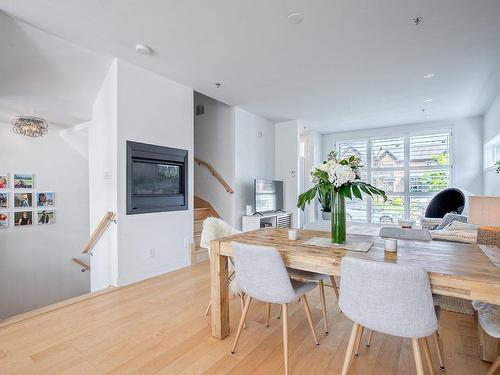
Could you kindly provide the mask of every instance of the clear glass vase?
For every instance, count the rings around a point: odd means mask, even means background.
[[[331,227],[332,243],[335,245],[341,245],[345,243],[346,239],[346,215],[345,200],[344,196],[341,196],[339,192],[332,189],[331,206]]]

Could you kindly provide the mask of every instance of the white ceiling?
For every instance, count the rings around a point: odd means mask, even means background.
[[[0,0],[0,8],[10,15],[104,56],[118,56],[183,83],[207,95],[232,105],[237,105],[274,120],[298,118],[311,121],[323,132],[438,120],[482,114],[500,88],[500,0],[271,0],[176,0]],[[96,67],[83,71],[101,72],[101,60],[80,49],[54,51],[47,40],[36,39],[17,24],[22,35],[9,35],[16,43],[11,49],[27,47],[40,59],[18,68],[2,50],[9,63],[0,62],[2,80],[6,70],[11,84],[0,87],[0,97],[16,95],[43,95],[43,89],[51,86],[51,75],[61,75],[59,60],[86,60]],[[61,94],[67,91],[65,83],[82,85],[81,96],[91,88],[86,75],[75,81],[76,71],[66,71],[58,89]],[[154,51],[153,56],[140,56],[133,50],[136,43],[148,44]],[[305,19],[298,25],[288,24],[287,15],[300,12]],[[74,95],[64,95],[59,99],[87,105],[73,90]],[[418,28],[409,21],[416,15],[424,16],[424,21]],[[32,94],[30,84],[18,86],[20,82],[37,79],[36,90]],[[435,73],[434,79],[426,80],[422,76],[429,72]],[[426,98],[434,98],[432,103],[423,103]],[[223,82],[219,90],[213,82]],[[14,87],[20,92],[8,93]]]
[[[33,114],[47,118],[50,123],[66,126],[80,123],[90,119],[92,106],[97,91],[106,73],[111,59],[103,57],[11,18],[0,11],[0,43],[1,47],[0,70],[0,121],[8,121],[17,114]]]

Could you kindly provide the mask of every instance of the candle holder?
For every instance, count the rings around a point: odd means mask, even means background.
[[[385,238],[384,245],[385,251],[392,253],[397,253],[397,239],[387,238],[386,240]]]

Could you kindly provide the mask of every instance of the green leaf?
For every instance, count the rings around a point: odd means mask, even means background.
[[[315,186],[309,190],[299,195],[297,205],[297,207],[303,210],[304,210],[306,204],[310,204],[311,201],[316,197],[317,191],[317,185]]]
[[[325,211],[329,211],[331,208],[331,197],[332,185],[329,183],[320,183],[316,186],[318,186],[318,198],[324,212]]]
[[[362,199],[362,195],[360,190],[359,190],[358,186],[354,185],[352,187],[352,192],[355,197],[359,199]]]
[[[359,188],[365,193],[372,197],[373,197],[373,196],[369,189],[367,188],[365,183],[361,182],[358,185]]]
[[[339,189],[339,193],[343,196],[352,200],[352,198],[351,187],[348,185],[344,185]]]

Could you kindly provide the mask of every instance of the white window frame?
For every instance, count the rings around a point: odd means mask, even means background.
[[[496,162],[500,160],[500,150],[497,149],[500,147],[500,134],[499,134],[483,145],[483,168],[484,172],[496,169]]]
[[[363,168],[367,174],[367,181],[372,182],[372,171],[389,171],[404,170],[404,192],[388,192],[387,196],[403,196],[404,202],[404,219],[410,219],[410,197],[432,197],[437,193],[410,193],[410,172],[413,170],[439,170],[448,169],[448,186],[453,186],[454,176],[454,157],[453,152],[454,146],[453,127],[439,127],[441,128],[426,129],[419,131],[398,131],[397,135],[388,131],[380,132],[376,132],[367,137],[339,137],[335,142],[333,146],[337,151],[339,144],[351,142],[366,142],[367,152],[367,157],[366,164]],[[426,166],[410,167],[410,138],[414,136],[420,136],[447,133],[449,133],[448,156],[448,166]],[[378,140],[386,138],[404,138],[404,168],[373,168],[372,163],[372,142]],[[372,223],[372,199],[369,197],[365,197],[367,210],[366,217],[368,223]]]

